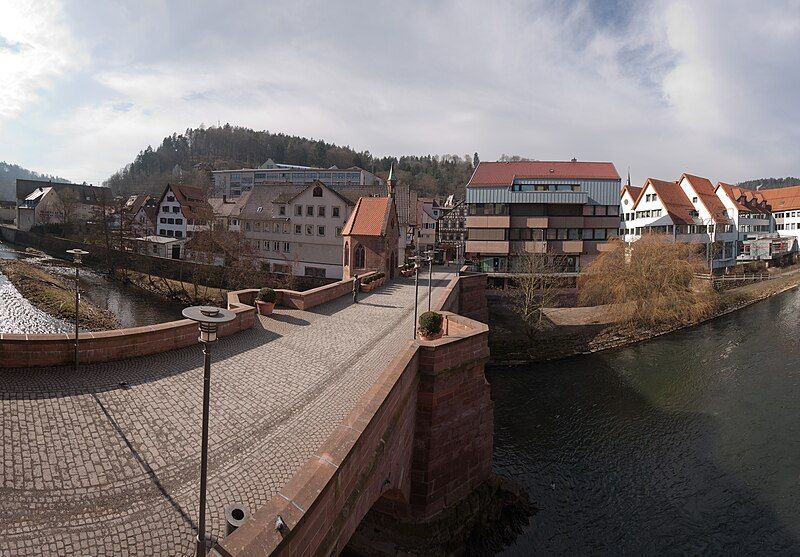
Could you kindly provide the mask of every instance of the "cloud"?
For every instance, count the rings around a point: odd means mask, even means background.
[[[800,3],[796,0],[721,2],[614,1],[601,3],[579,0],[558,3],[516,0],[500,3],[461,1],[376,3],[357,0],[343,4],[300,0],[279,8],[263,2],[220,3],[197,1],[189,4],[151,0],[141,9],[75,0],[69,6],[69,26],[61,34],[80,36],[92,54],[87,74],[95,94],[54,114],[40,130],[51,142],[45,168],[78,179],[104,177],[131,160],[139,150],[187,127],[221,122],[324,139],[379,154],[480,153],[484,161],[508,152],[541,158],[612,160],[623,170],[630,163],[635,177],[676,178],[684,169],[730,182],[764,175],[797,174],[800,163],[799,135],[795,125],[800,109],[793,97],[800,80]],[[31,44],[31,40],[0,33],[11,44]]]
[[[54,0],[41,0],[34,2],[19,0],[4,0],[0,5],[0,74],[2,78],[0,89],[0,124],[18,115],[35,101],[39,92],[52,85],[54,79],[80,63],[82,55],[79,43],[75,40],[64,20],[60,5]]]

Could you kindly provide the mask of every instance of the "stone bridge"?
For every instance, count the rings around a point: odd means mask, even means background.
[[[253,317],[245,291],[232,301],[242,323],[248,314],[254,325],[220,340],[214,348],[212,390],[208,510],[209,530],[217,552],[225,556],[281,554],[335,554],[341,550],[371,507],[414,520],[425,520],[460,500],[488,476],[492,446],[492,405],[482,368],[488,356],[484,275],[462,276],[442,272],[434,273],[433,306],[446,314],[446,336],[434,342],[410,341],[413,329],[414,283],[409,279],[396,281],[362,297],[356,306],[344,295],[308,310],[278,309],[272,317]],[[196,528],[202,374],[200,349],[195,345],[124,360],[84,365],[78,375],[69,367],[0,370],[0,411],[3,438],[0,448],[0,555],[128,554],[191,555]],[[253,512],[250,521],[225,539],[223,506],[240,501]],[[282,536],[273,527],[279,514],[289,528]],[[426,281],[421,279],[420,308],[427,309]]]

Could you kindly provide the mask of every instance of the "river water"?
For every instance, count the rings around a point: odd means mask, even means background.
[[[793,290],[705,324],[624,349],[521,368],[490,367],[487,374],[495,403],[495,470],[525,486],[540,511],[532,517],[528,528],[503,555],[668,554],[800,554],[800,352],[798,344],[800,292]]]
[[[110,280],[102,274],[93,271],[87,268],[82,268],[80,274],[82,281],[82,296],[98,307],[109,310],[115,314],[121,327],[131,327],[165,322],[181,318],[181,311],[183,307],[180,303],[168,301],[140,289]],[[73,325],[39,310],[26,300],[1,272],[0,274],[0,332],[19,333],[36,333],[69,332],[74,330]],[[0,259],[16,259],[29,257],[22,249],[16,246],[0,243]],[[49,272],[68,274],[72,279],[73,267],[52,266],[46,267]]]

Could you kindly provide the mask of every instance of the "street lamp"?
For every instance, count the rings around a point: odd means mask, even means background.
[[[414,318],[414,323],[413,321],[414,331],[413,338],[416,339],[417,337],[417,324],[418,302],[419,273],[420,266],[419,263],[425,259],[421,255],[416,255],[408,258],[415,262],[415,295]]]
[[[206,557],[205,522],[207,471],[209,417],[210,391],[210,345],[217,340],[217,335],[219,324],[234,320],[234,313],[226,309],[210,306],[194,306],[183,309],[183,316],[198,323],[200,336],[198,340],[203,344],[204,364],[204,377],[201,456],[200,483],[200,503],[198,526],[198,534],[196,540],[196,557]]]
[[[65,252],[72,255],[75,266],[75,371],[78,372],[79,362],[79,303],[80,299],[79,282],[79,268],[82,261],[82,256],[88,255],[88,252],[78,248],[68,250]]]

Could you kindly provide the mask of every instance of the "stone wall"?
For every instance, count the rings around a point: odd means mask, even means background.
[[[147,326],[96,332],[79,333],[79,358],[81,363],[88,364],[113,361],[164,352],[198,343],[198,325],[189,319]],[[51,334],[19,334],[1,333],[0,338],[0,368],[69,365],[74,362],[75,354],[74,335],[65,333]],[[255,307],[241,306],[233,309],[236,316],[234,320],[221,326],[218,335],[225,336],[252,327],[255,321]]]
[[[444,311],[445,337],[435,341],[413,341],[403,348],[369,391],[316,453],[268,503],[254,512],[250,519],[216,548],[223,557],[274,555],[334,555],[341,552],[367,512],[374,507],[398,517],[424,521],[460,501],[489,477],[493,442],[493,407],[484,373],[484,365],[488,358],[488,326],[468,318]],[[464,277],[456,277],[442,303],[461,305],[459,281]],[[289,528],[283,532],[276,531],[275,522],[279,515]]]

